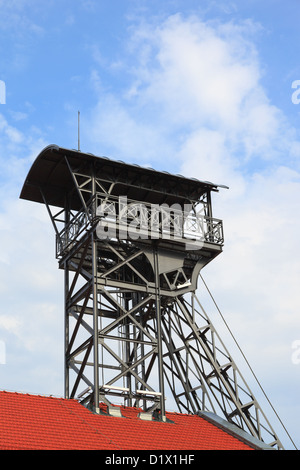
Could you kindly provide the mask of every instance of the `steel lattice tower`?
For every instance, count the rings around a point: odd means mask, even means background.
[[[165,398],[172,395],[180,413],[213,412],[256,438],[274,447],[281,448],[281,443],[215,329],[196,295],[198,277],[201,269],[223,251],[223,222],[213,217],[211,194],[218,191],[218,185],[124,163],[52,145],[47,147],[38,155],[29,172],[21,193],[21,198],[45,204],[50,216],[56,235],[56,254],[60,269],[64,270],[65,308],[65,398],[76,398],[99,414],[99,402],[110,405],[116,397],[122,397],[124,405],[141,407],[146,412],[154,412],[160,420],[165,421]]]

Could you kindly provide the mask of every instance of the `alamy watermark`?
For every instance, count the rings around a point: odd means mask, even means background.
[[[296,90],[292,93],[291,99],[293,104],[299,104],[300,102],[300,80],[294,80],[291,87]]]
[[[293,364],[297,365],[300,364],[300,340],[294,340],[292,343],[292,349],[294,350],[291,356],[291,360]]]
[[[205,217],[201,214],[196,213],[193,209],[192,204],[184,204],[184,206],[175,203],[171,205],[163,204],[148,204],[141,202],[132,202],[128,201],[126,196],[119,196],[117,201],[113,201],[105,198],[101,201],[96,210],[96,215],[99,220],[96,229],[97,237],[101,240],[109,240],[117,238],[121,240],[162,239],[178,241],[185,243],[186,249],[199,248],[209,235],[217,237],[217,230],[212,231],[213,220]]]
[[[2,340],[0,340],[0,365],[6,364],[6,346],[4,341]]]
[[[6,86],[4,81],[2,80],[0,80],[0,104],[6,104]]]

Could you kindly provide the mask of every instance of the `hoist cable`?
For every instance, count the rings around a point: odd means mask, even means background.
[[[204,285],[206,288],[219,314],[230,334],[232,338],[244,359],[258,385],[270,406],[286,433],[296,450],[298,450],[293,440],[281,419],[278,414],[267,395],[259,381],[250,364],[233,334],[220,309],[217,304],[208,286],[204,280],[200,272],[200,276]]]

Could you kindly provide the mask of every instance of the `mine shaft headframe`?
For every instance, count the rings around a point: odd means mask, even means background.
[[[281,444],[197,298],[195,294],[198,275],[201,269],[221,252],[224,242],[222,221],[213,217],[211,194],[224,186],[125,163],[52,145],[47,147],[38,155],[29,172],[20,195],[22,199],[45,204],[56,233],[56,255],[65,276],[65,398],[76,398],[99,413],[100,399],[110,405],[110,398],[121,397],[129,406],[142,404],[144,410],[160,411],[160,417],[165,418],[165,383],[180,410],[184,412],[211,411],[224,416],[226,420],[273,446]]]

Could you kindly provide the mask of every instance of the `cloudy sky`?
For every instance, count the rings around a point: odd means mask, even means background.
[[[267,395],[294,441],[300,447],[299,419],[300,415],[300,255],[298,247],[300,238],[300,91],[300,53],[299,24],[300,4],[298,0],[238,0],[232,1],[182,0],[15,0],[0,1],[0,237],[2,248],[0,252],[0,389],[63,396],[63,278],[55,259],[54,235],[45,208],[19,199],[22,184],[33,161],[43,147],[52,143],[69,148],[77,148],[77,112],[81,113],[81,150],[230,186],[214,197],[214,216],[223,219],[225,231],[224,252],[202,273],[222,313]],[[265,399],[203,286],[199,283],[199,294],[212,320],[253,391],[286,446],[293,447]]]

